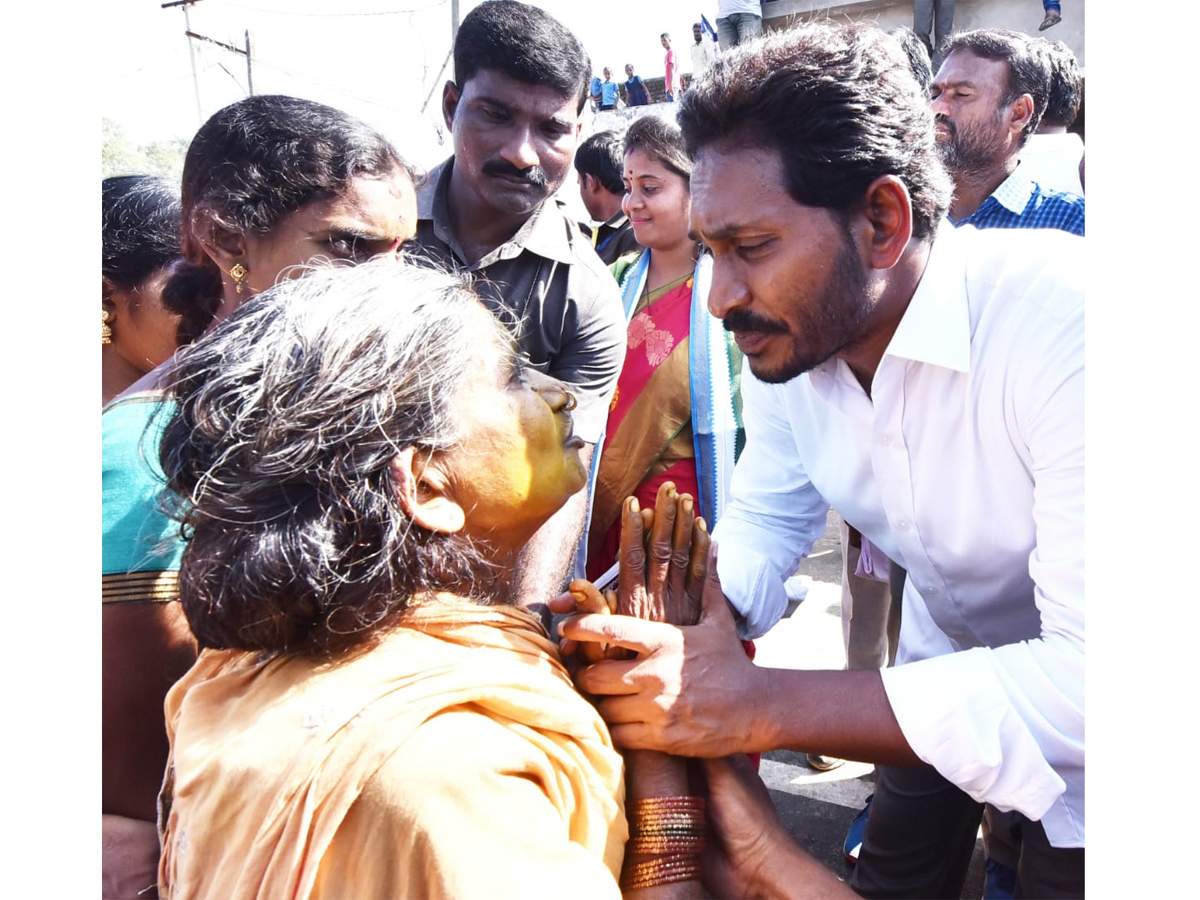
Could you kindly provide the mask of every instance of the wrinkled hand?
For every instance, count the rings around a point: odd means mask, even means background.
[[[694,514],[694,498],[688,494],[678,494],[672,482],[665,482],[657,492],[655,507],[652,512],[641,510],[635,497],[627,497],[622,508],[618,585],[619,613],[653,621],[690,625],[698,621],[707,564],[710,539],[704,519]]]
[[[717,577],[715,543],[708,559],[708,570],[702,591],[700,617],[697,625],[682,627],[623,616],[589,615],[572,617],[558,624],[560,636],[576,642],[614,645],[634,651],[639,658],[629,661],[604,660],[584,667],[575,675],[578,688],[598,698],[598,711],[609,724],[614,743],[624,748],[657,750],[677,755],[711,757],[769,749],[766,735],[757,732],[757,709],[767,695],[769,670],[756,668],[748,659],[737,636],[735,623]]]

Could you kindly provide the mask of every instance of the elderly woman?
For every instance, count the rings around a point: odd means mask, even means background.
[[[699,855],[704,843],[703,801],[689,796],[682,763],[658,754],[634,754],[629,761],[629,841],[621,761],[598,714],[576,691],[538,617],[509,603],[508,582],[521,546],[587,480],[570,414],[576,400],[563,385],[526,365],[512,336],[455,276],[402,264],[375,262],[353,269],[317,271],[250,301],[185,352],[174,370],[177,409],[163,433],[161,461],[187,535],[179,586],[184,610],[203,651],[194,667],[172,689],[165,704],[171,753],[162,795],[160,892],[167,898],[472,897],[617,897],[623,858],[625,896],[699,896]],[[688,568],[663,573],[698,599],[706,559],[694,553]],[[675,546],[688,545],[700,533],[679,528]],[[576,583],[581,600],[596,600],[594,588]]]
[[[170,264],[180,256],[180,211],[179,186],[160,176],[132,175],[104,178],[102,185],[102,406],[149,371],[167,360],[176,349],[179,315],[164,309],[161,295]]]
[[[358,261],[380,253],[394,254],[416,231],[414,179],[390,143],[363,123],[325,105],[297,98],[267,95],[247,98],[219,111],[200,128],[186,153],[182,190],[182,261],[174,266],[163,290],[164,303],[179,316],[179,341],[188,342],[291,269],[316,258]],[[161,389],[170,361],[149,373],[104,409],[103,417],[103,759],[104,867],[106,896],[133,896],[154,882],[158,850],[154,826],[155,800],[168,750],[161,709],[167,689],[196,658],[195,643],[178,604],[177,576],[182,544],[174,527],[156,507],[163,480],[155,462],[163,409],[170,407]]]

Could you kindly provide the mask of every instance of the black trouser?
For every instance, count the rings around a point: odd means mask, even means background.
[[[959,900],[985,808],[930,768],[880,766],[863,843],[850,885],[860,895],[870,898],[920,898],[924,900]],[[1083,849],[1051,848],[1040,824],[1023,818],[1018,836],[1019,858],[1016,897],[1083,897]]]

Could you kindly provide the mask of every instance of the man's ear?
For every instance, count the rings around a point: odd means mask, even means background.
[[[415,448],[410,446],[401,451],[392,459],[390,470],[393,485],[401,507],[415,523],[429,531],[451,534],[461,531],[465,524],[465,511],[451,496],[449,481],[443,468],[432,455],[417,456]]]
[[[461,97],[461,90],[457,84],[452,80],[448,80],[444,85],[442,101],[442,110],[446,127],[452,130],[454,115]]]
[[[206,253],[222,271],[227,272],[238,263],[246,264],[247,244],[244,235],[217,222],[211,211],[203,207],[198,207],[193,214],[192,230]]]
[[[901,180],[893,175],[883,175],[874,180],[867,189],[862,207],[857,217],[865,260],[872,269],[889,269],[897,263],[912,236],[912,213],[911,200],[907,189]]]
[[[1031,94],[1025,93],[1012,102],[1009,109],[1009,129],[1014,139],[1019,140],[1021,134],[1027,126],[1035,111],[1035,104]]]

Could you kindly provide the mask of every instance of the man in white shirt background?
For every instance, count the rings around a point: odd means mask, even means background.
[[[692,66],[692,76],[693,80],[702,76],[716,56],[716,48],[711,39],[705,38],[702,23],[694,23],[693,28],[694,43],[690,47]]]
[[[1019,155],[1021,171],[1030,179],[1048,190],[1084,194],[1084,143],[1079,134],[1067,130],[1076,120],[1082,104],[1083,78],[1076,56],[1063,41],[1033,40],[1033,45],[1049,59],[1050,81],[1046,108],[1036,132],[1028,138]]]
[[[750,371],[742,375],[747,444],[734,475],[731,502],[715,532],[721,593],[710,584],[700,624],[685,628],[615,616],[586,616],[562,623],[565,638],[615,643],[638,651],[637,660],[599,662],[578,672],[580,688],[595,695],[619,745],[704,757],[786,748],[878,763],[875,799],[852,885],[862,896],[958,897],[984,807],[1021,814],[1019,890],[1028,896],[1082,896],[1084,855],[1083,342],[1082,240],[1056,232],[954,230],[943,223],[952,188],[937,153],[930,110],[897,44],[872,26],[816,23],[768,37],[756,54],[732,62],[735,72],[686,94],[678,117],[695,164],[691,183],[692,229],[714,254],[710,308],[735,335]],[[882,671],[818,671],[759,668],[747,661],[736,637],[761,635],[781,618],[788,602],[782,583],[823,530],[829,504],[908,572],[896,666]]]

